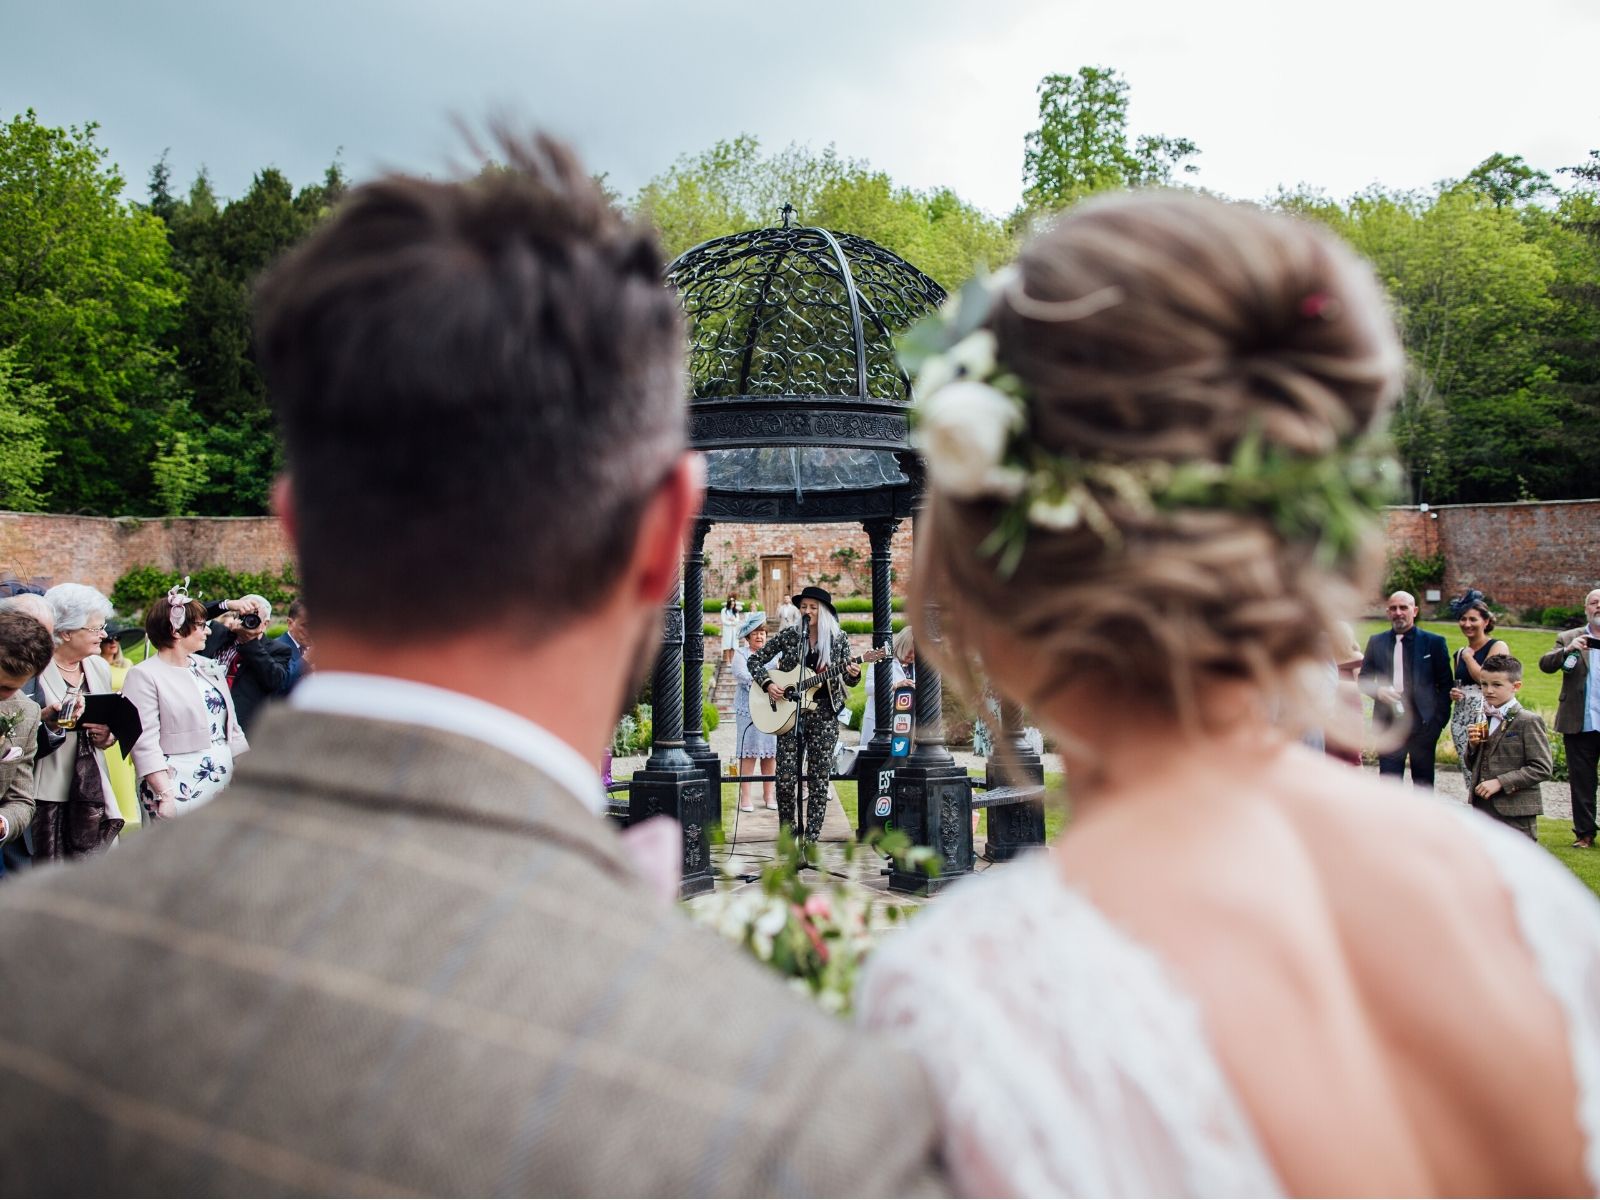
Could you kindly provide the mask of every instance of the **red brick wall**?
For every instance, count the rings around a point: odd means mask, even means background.
[[[859,522],[808,526],[715,524],[706,538],[706,598],[724,597],[732,590],[745,598],[758,583],[733,587],[744,564],[759,564],[762,555],[789,555],[793,557],[793,581],[796,588],[816,583],[824,576],[840,576],[840,580],[823,585],[835,596],[870,596],[870,540]],[[895,595],[904,595],[911,563],[911,523],[908,519],[898,528],[891,545]],[[857,552],[848,569],[833,553],[840,548],[852,548]]]
[[[0,571],[8,570],[25,579],[39,577],[50,582],[84,582],[108,594],[118,577],[131,568],[149,563],[168,570],[190,571],[218,563],[237,571],[277,571],[294,555],[274,518],[193,518],[162,520],[0,513]]]
[[[1423,515],[1414,509],[1391,509],[1387,515],[1390,551],[1406,547],[1423,556],[1442,551],[1447,565],[1443,591],[1446,598],[1474,587],[1513,611],[1555,605],[1581,605],[1585,594],[1600,583],[1600,500],[1440,506]]]
[[[1399,507],[1386,513],[1390,550],[1406,547],[1424,556],[1443,551],[1446,561],[1445,595],[1476,587],[1510,609],[1580,604],[1585,593],[1600,582],[1600,500],[1443,506],[1426,513]],[[24,578],[85,582],[108,592],[122,572],[141,564],[188,571],[219,563],[236,570],[276,571],[293,553],[273,518],[205,518],[153,520],[0,513],[0,567]],[[726,595],[744,563],[758,562],[762,555],[792,554],[797,587],[831,574],[843,577],[828,587],[837,596],[870,594],[870,541],[858,523],[803,526],[721,524],[713,526],[706,540],[706,596]],[[895,593],[903,595],[911,562],[911,522],[906,521],[894,538]],[[832,552],[844,546],[855,550],[854,571],[848,570]]]

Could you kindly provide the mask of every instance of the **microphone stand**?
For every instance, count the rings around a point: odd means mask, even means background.
[[[807,747],[804,735],[804,695],[800,694],[795,698],[801,702],[797,710],[795,734],[797,740],[796,819],[796,835],[804,846],[807,813],[811,799],[809,792],[807,769]],[[801,627],[801,653],[800,676],[804,679],[812,650],[811,633],[811,619],[803,615]],[[806,861],[802,853],[802,866]]]

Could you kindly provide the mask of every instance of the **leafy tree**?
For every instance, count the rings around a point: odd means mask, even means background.
[[[1411,367],[1393,422],[1393,434],[1414,481],[1414,499],[1436,501],[1510,500],[1527,493],[1547,498],[1569,495],[1571,464],[1562,429],[1566,408],[1558,394],[1545,343],[1557,308],[1549,290],[1557,274],[1553,254],[1537,235],[1537,224],[1465,182],[1429,194],[1388,192],[1376,187],[1340,206],[1319,196],[1279,195],[1278,205],[1330,224],[1371,261],[1392,298]]]
[[[47,443],[47,428],[55,406],[45,387],[28,379],[16,368],[17,352],[15,348],[0,349],[0,508],[16,511],[33,511],[43,507],[42,485],[47,471],[57,456]]]
[[[1567,404],[1565,444],[1572,464],[1566,496],[1600,496],[1600,150],[1594,150],[1586,163],[1560,169],[1559,173],[1571,176],[1578,186],[1563,196],[1545,231],[1556,263],[1557,277],[1551,289],[1558,307],[1548,348],[1550,361],[1559,378],[1557,389]]]
[[[1085,66],[1072,75],[1049,74],[1039,83],[1039,126],[1025,138],[1024,177],[1026,207],[1033,211],[1058,209],[1092,193],[1111,189],[1172,183],[1175,171],[1190,175],[1199,169],[1191,160],[1200,152],[1190,139],[1146,134],[1129,143],[1128,120],[1129,86],[1113,69]]]
[[[1469,173],[1464,182],[1470,187],[1489,197],[1497,207],[1526,203],[1552,190],[1550,176],[1529,166],[1520,156],[1509,156],[1496,152],[1480,163]]]
[[[124,181],[95,140],[96,125],[63,129],[41,125],[31,109],[0,128],[0,345],[14,349],[13,369],[44,388],[54,401],[45,418],[48,445],[57,455],[46,482],[49,502],[55,510],[108,513],[146,510],[150,502],[151,452],[172,412],[184,406],[183,388],[160,341],[177,318],[183,282],[171,268],[162,225],[153,215],[133,209],[120,199]]]
[[[170,444],[155,458],[152,467],[156,495],[162,516],[197,516],[193,506],[194,498],[205,488],[210,470],[207,456],[192,447],[189,433],[180,431],[173,434]]]
[[[633,210],[656,226],[669,257],[714,237],[778,223],[784,204],[793,204],[802,223],[854,233],[885,246],[948,288],[959,286],[978,265],[995,266],[1011,258],[1016,247],[1001,223],[944,188],[924,193],[896,185],[885,173],[872,170],[864,161],[842,158],[831,145],[818,155],[794,144],[773,155],[763,155],[757,138],[742,135],[730,141],[720,141],[702,154],[683,156],[666,172],[646,184],[632,201]]]
[[[339,164],[330,165],[321,182],[296,190],[284,174],[273,167],[259,172],[243,197],[224,203],[219,201],[203,169],[183,199],[173,197],[163,161],[151,173],[149,211],[162,213],[175,260],[187,281],[187,303],[169,341],[194,399],[186,420],[173,425],[172,433],[184,435],[184,454],[174,458],[174,440],[164,442],[170,470],[161,506],[170,508],[173,494],[203,511],[239,515],[265,513],[271,482],[282,466],[282,449],[262,379],[252,357],[250,291],[259,272],[316,227],[343,194],[346,186]],[[176,493],[170,490],[174,480],[185,481]]]

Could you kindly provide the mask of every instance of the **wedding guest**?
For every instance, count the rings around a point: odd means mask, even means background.
[[[1507,653],[1488,657],[1477,677],[1482,692],[1484,723],[1470,729],[1468,752],[1471,763],[1469,799],[1473,807],[1537,842],[1537,819],[1543,812],[1541,784],[1553,774],[1553,761],[1548,737],[1540,714],[1525,710],[1515,698],[1522,685],[1523,670],[1521,662]]]
[[[778,617],[779,631],[799,626],[801,622],[801,612],[792,602],[786,601],[778,607]]]
[[[722,663],[725,667],[731,664],[736,644],[737,632],[741,619],[735,595],[729,594],[720,613],[720,619],[722,634]]]
[[[1557,634],[1554,648],[1539,659],[1540,670],[1547,674],[1562,673],[1554,730],[1562,735],[1568,767],[1575,848],[1592,849],[1596,835],[1596,808],[1597,780],[1600,776],[1600,587],[1586,595],[1584,605],[1587,621],[1583,626]]]
[[[957,1186],[969,1195],[1592,1194],[1600,1187],[1600,1130],[1590,1093],[1600,1050],[1600,904],[1562,864],[1494,822],[1342,766],[1298,744],[1299,725],[1321,715],[1303,696],[1326,634],[1375,586],[1393,461],[1366,434],[1381,425],[1402,382],[1403,358],[1386,297],[1370,269],[1320,225],[1183,191],[1107,196],[1079,203],[1023,248],[1015,268],[964,290],[952,312],[914,344],[948,348],[916,367],[916,436],[927,466],[911,600],[940,612],[942,640],[921,647],[956,687],[977,676],[1034,713],[1055,737],[1071,784],[1073,819],[1045,854],[955,886],[874,952],[857,999],[868,1025],[903,1036],[931,1069]]]
[[[40,707],[22,691],[28,681],[47,668],[53,653],[52,637],[37,620],[15,611],[0,611],[0,845],[21,841],[32,820],[35,807],[34,769],[38,744],[35,731],[40,719]],[[0,859],[0,877],[7,873],[4,861]]]
[[[210,636],[205,606],[174,587],[165,600],[151,605],[146,616],[145,633],[157,653],[134,667],[128,675],[123,692],[139,711],[142,730],[132,752],[143,808],[152,820],[166,820],[197,810],[223,792],[234,775],[235,759],[249,747],[219,664],[199,654]]]
[[[287,695],[298,682],[302,675],[311,668],[310,659],[311,645],[306,620],[306,608],[303,600],[297,597],[289,602],[286,612],[286,631],[269,644],[269,648],[274,646],[286,649],[285,680],[277,695]]]
[[[315,617],[316,670],[280,705],[267,705],[227,796],[96,867],[1,890],[0,927],[26,933],[25,953],[0,955],[6,1022],[0,1058],[3,1194],[912,1195],[942,1192],[926,1079],[905,1051],[839,1023],[683,915],[651,882],[705,844],[669,827],[661,856],[636,858],[610,821],[594,763],[652,661],[703,493],[704,463],[687,449],[683,321],[652,232],[625,220],[566,147],[546,139],[497,145],[494,166],[457,181],[388,175],[356,188],[257,285],[256,354],[282,432],[289,475],[273,493]],[[416,620],[418,562],[440,581]],[[623,1151],[602,1130],[628,1130]]]
[[[744,780],[755,774],[774,775],[776,770],[777,736],[763,732],[753,724],[750,711],[749,690],[753,682],[748,665],[750,655],[761,650],[766,641],[766,614],[756,611],[743,619],[738,632],[745,645],[736,650],[733,662],[735,725],[735,755],[739,760],[739,808],[745,812],[754,811],[749,784]],[[762,783],[761,788],[765,809],[777,809],[774,783],[769,780]]]
[[[113,608],[101,593],[86,584],[65,583],[49,588],[44,597],[52,612],[55,648],[51,662],[39,676],[40,689],[49,704],[57,709],[56,723],[67,732],[62,748],[36,765],[37,804],[32,824],[33,856],[37,862],[94,856],[113,845],[125,822],[107,771],[105,752],[115,740],[108,726],[79,720],[86,696],[113,692],[110,669],[99,654],[100,641]]]
[[[905,625],[891,639],[891,655],[889,659],[891,691],[904,683],[915,684],[915,643],[911,625]],[[865,690],[866,701],[864,709],[860,745],[865,746],[876,734],[875,669],[865,672],[866,681]]]
[[[1409,760],[1412,785],[1430,790],[1434,785],[1436,748],[1440,734],[1450,720],[1452,682],[1449,651],[1444,637],[1416,627],[1417,605],[1414,597],[1402,590],[1389,595],[1385,607],[1392,629],[1370,637],[1358,677],[1364,691],[1373,696],[1373,721],[1381,744],[1378,759],[1379,774],[1403,777]]]
[[[36,723],[34,760],[35,787],[38,763],[57,751],[65,741],[65,732],[55,728],[53,720],[58,709],[45,697],[36,674],[24,683],[20,692],[41,709],[40,718]],[[50,636],[53,654],[54,617],[49,605],[45,603],[42,591],[31,591],[32,585],[14,581],[0,581],[0,586],[11,593],[0,598],[0,614],[14,613],[32,618]],[[33,835],[30,823],[19,836],[0,842],[0,872],[19,873],[32,865]]]
[[[1337,677],[1332,715],[1324,731],[1324,750],[1330,757],[1356,767],[1362,766],[1362,734],[1363,708],[1359,683],[1359,673],[1364,657],[1364,652],[1348,622],[1336,621],[1328,640]]]
[[[1484,663],[1492,656],[1507,656],[1511,653],[1506,642],[1489,637],[1496,620],[1479,593],[1471,592],[1451,604],[1468,645],[1455,652],[1453,677],[1455,686],[1451,690],[1451,734],[1470,797],[1473,786],[1473,769],[1468,760],[1469,730],[1483,718],[1484,698],[1481,686]],[[1521,675],[1519,666],[1518,674],[1519,686]]]
[[[212,624],[198,653],[216,662],[220,669],[243,731],[248,734],[259,711],[266,701],[283,691],[287,682],[291,648],[277,639],[267,640],[264,635],[272,616],[271,602],[258,594],[248,594],[236,600],[222,602],[224,610]]]
[[[38,736],[37,759],[43,759],[53,753],[64,743],[65,734],[53,726],[55,711],[39,688],[38,681],[35,677],[23,689],[23,693],[42,707]],[[54,631],[54,616],[41,591],[37,593],[17,591],[11,595],[0,599],[0,612],[13,611],[32,617],[53,637]],[[18,588],[29,586],[17,584]]]
[[[131,758],[124,755],[117,744],[113,743],[105,749],[106,769],[119,810],[126,820],[119,837],[126,838],[130,832],[142,827],[142,814],[137,795],[137,782]],[[109,668],[112,691],[120,693],[132,663],[122,651],[121,640],[127,632],[108,625],[101,641],[100,655]]]

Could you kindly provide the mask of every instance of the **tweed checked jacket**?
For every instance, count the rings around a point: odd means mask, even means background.
[[[20,691],[9,699],[0,703],[0,714],[17,719],[10,736],[0,738],[0,816],[4,816],[7,826],[6,841],[21,840],[29,826],[35,809],[35,788],[34,767],[37,750],[40,707]],[[4,762],[14,749],[21,752]]]
[[[935,1127],[922,1073],[907,1057],[819,1011],[637,881],[612,830],[532,765],[472,740],[420,727],[272,708],[261,714],[253,751],[222,798],[92,863],[42,871],[0,889],[0,922],[26,932],[26,952],[0,955],[7,1033],[0,1041],[0,1099],[9,1147],[0,1157],[0,1193],[167,1195],[611,1195],[936,1194]]]
[[[1589,634],[1588,625],[1575,629],[1564,631],[1557,635],[1554,648],[1539,659],[1540,670],[1548,674],[1560,672],[1562,676],[1557,709],[1553,726],[1556,732],[1564,734],[1582,733],[1587,702],[1587,690],[1590,685],[1587,651],[1580,652],[1575,668],[1569,672],[1562,672],[1561,667],[1573,641]]]
[[[1541,717],[1519,705],[1481,746],[1467,749],[1474,787],[1490,779],[1500,779],[1502,790],[1488,801],[1500,815],[1510,817],[1536,816],[1543,813],[1540,784],[1553,776],[1553,760],[1548,737]]]

